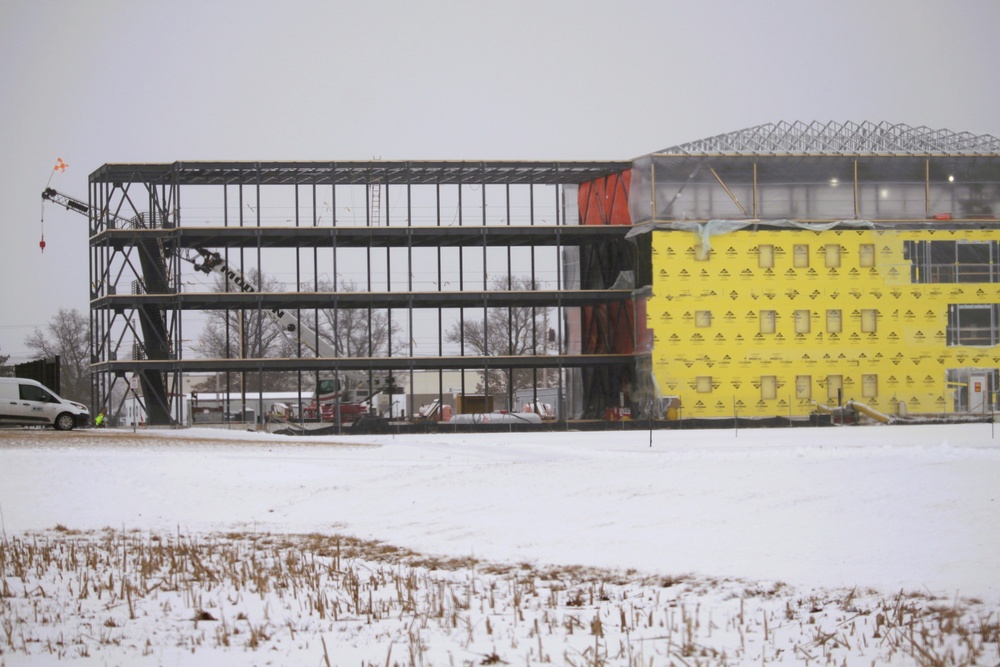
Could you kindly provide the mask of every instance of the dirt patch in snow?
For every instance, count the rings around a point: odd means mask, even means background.
[[[258,431],[230,429],[138,429],[134,431],[126,429],[78,429],[63,432],[42,428],[0,428],[0,446],[33,446],[59,444],[88,445],[133,443],[143,444],[198,445],[202,444],[279,446],[284,445],[320,445],[330,447],[377,447],[381,445],[366,442],[339,440],[328,437],[306,438],[286,437]]]

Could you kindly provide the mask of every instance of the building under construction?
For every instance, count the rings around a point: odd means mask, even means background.
[[[635,243],[626,240],[628,162],[380,162],[107,164],[90,176],[91,295],[95,401],[102,406],[114,402],[124,385],[133,384],[151,424],[178,423],[184,374],[203,372],[222,374],[223,391],[244,393],[255,377],[272,372],[294,372],[304,397],[312,396],[323,377],[351,372],[403,382],[414,373],[474,370],[483,372],[480,386],[461,386],[460,394],[494,395],[490,371],[530,373],[559,389],[563,415],[587,419],[638,395],[637,369],[641,366],[634,293]],[[225,334],[236,341],[220,355],[201,355],[196,344],[204,312],[245,314],[245,318],[224,318],[226,328],[241,329],[252,313],[276,315],[312,326],[281,326],[294,345],[288,356],[265,356],[255,344],[253,327]],[[397,332],[380,350],[345,350],[329,332],[320,332],[323,313],[349,313],[371,334],[379,316]],[[490,314],[515,308],[529,308],[550,325],[526,347],[513,326],[506,329],[511,345],[476,346],[472,338],[497,322]],[[204,259],[220,259],[229,279],[205,281]],[[281,278],[281,289],[266,289],[264,276]]]
[[[727,134],[619,162],[396,162],[108,164],[90,176],[91,309],[95,404],[111,406],[121,384],[137,383],[150,423],[176,423],[185,373],[220,373],[228,391],[244,391],[256,374],[292,372],[303,396],[311,396],[325,376],[348,372],[395,378],[454,370],[479,371],[482,382],[460,394],[508,394],[500,404],[514,406],[514,383],[493,381],[497,374],[531,373],[531,385],[557,392],[560,422],[630,414],[651,419],[805,417],[821,407],[855,400],[883,422],[907,414],[981,413],[995,408],[1000,365],[1000,139],[882,123],[780,123]],[[250,327],[221,355],[206,355],[196,344],[207,313],[270,313],[308,325],[284,327],[291,346],[282,357],[257,353]],[[359,313],[369,332],[386,319],[398,333],[383,348],[335,355],[317,353],[323,313]],[[500,326],[509,346],[478,344],[513,307],[546,314],[547,325],[526,348],[515,326]],[[204,258],[215,256],[232,271],[228,279],[205,281]],[[241,327],[242,318],[225,318],[226,327]]]

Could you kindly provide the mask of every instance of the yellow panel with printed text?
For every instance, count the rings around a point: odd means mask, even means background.
[[[920,241],[1000,242],[1000,231],[931,229],[883,230],[838,229],[819,232],[793,229],[743,230],[712,237],[710,251],[705,254],[696,235],[680,231],[653,231],[653,295],[647,303],[648,326],[654,331],[653,368],[662,393],[682,398],[681,417],[802,416],[814,411],[814,402],[829,404],[853,399],[885,414],[953,412],[956,388],[947,382],[948,368],[1000,368],[1000,346],[948,345],[949,304],[977,305],[1000,304],[1000,283],[917,283],[913,248]]]

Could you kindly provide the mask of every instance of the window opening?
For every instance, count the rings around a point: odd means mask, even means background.
[[[911,282],[918,283],[992,283],[1000,282],[999,252],[997,241],[951,241],[907,241],[904,246],[904,256],[911,262]]]
[[[800,375],[796,376],[795,387],[795,395],[798,400],[811,400],[811,392],[812,380],[810,375]]]
[[[774,310],[764,310],[760,312],[760,334],[771,334],[775,333],[776,327],[776,314]]]
[[[760,244],[758,247],[758,260],[759,268],[774,268],[774,246],[771,244]]]
[[[955,388],[954,397],[954,408],[956,412],[983,411],[998,409],[996,388],[1000,386],[1000,369],[992,368],[956,368],[947,370],[947,380],[950,385]]]
[[[840,309],[831,309],[826,311],[827,333],[834,334],[838,334],[842,332],[842,313]]]
[[[1000,344],[1000,333],[998,333],[998,322],[1000,322],[1000,304],[949,304],[948,309],[948,322],[946,334],[947,344],[951,346],[992,346]]]
[[[805,334],[810,333],[810,323],[811,311],[807,310],[796,310],[794,313],[794,318],[795,334]]]
[[[809,248],[808,244],[795,244],[793,248],[793,264],[794,268],[809,268]]]
[[[989,243],[971,242],[956,242],[956,281],[960,283],[971,283],[980,282],[985,283],[992,282],[991,248]]]
[[[777,394],[777,385],[776,376],[761,376],[761,400],[772,400],[776,398]]]
[[[859,247],[859,265],[863,268],[870,268],[875,266],[875,248],[874,244],[861,244]]]
[[[875,398],[878,394],[878,380],[876,374],[862,374],[862,396],[865,398]]]
[[[827,394],[829,400],[839,402],[842,396],[843,384],[843,375],[827,375]]]
[[[861,331],[864,333],[875,333],[877,329],[877,310],[873,309],[861,309]]]
[[[841,249],[839,244],[825,244],[825,264],[826,268],[839,268],[841,264]]]

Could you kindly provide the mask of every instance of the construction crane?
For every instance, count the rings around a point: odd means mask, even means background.
[[[386,378],[384,387],[368,394],[362,401],[343,402],[346,392],[346,384],[341,377],[319,378],[313,399],[313,403],[305,408],[307,418],[315,418],[324,421],[353,421],[368,413],[372,398],[384,392],[396,389],[391,378]],[[290,312],[281,308],[271,308],[262,310],[290,340],[299,340],[316,354],[318,358],[336,359],[339,355],[335,347]],[[180,257],[192,264],[195,270],[207,274],[216,273],[242,293],[257,293],[253,283],[237,269],[231,267],[219,253],[198,247],[193,249],[201,258]],[[43,199],[63,206],[67,209],[85,215],[90,215],[93,211],[88,204],[47,187],[42,194]],[[134,222],[109,213],[119,226],[132,226]],[[161,245],[160,252],[162,258],[163,250]]]
[[[264,311],[279,327],[286,335],[293,334],[298,335],[304,344],[320,357],[333,358],[338,356],[336,349],[290,313],[280,308],[272,308]],[[257,291],[249,280],[239,271],[229,266],[219,253],[200,248],[193,248],[201,257],[201,261],[187,257],[180,258],[191,263],[196,270],[206,274],[217,273],[234,285],[242,293],[253,293]],[[42,194],[42,198],[62,206],[69,210],[88,216],[92,210],[88,204],[50,188],[46,188]],[[129,220],[111,214],[112,218],[120,222],[131,224]]]
[[[385,378],[385,386],[369,393],[363,400],[344,401],[346,386],[344,379],[338,376],[333,378],[319,378],[312,404],[304,408],[306,418],[324,421],[353,422],[368,414],[372,399],[386,391],[392,392],[396,388],[391,377]],[[299,340],[308,347],[320,358],[334,359],[339,356],[338,350],[315,331],[290,312],[280,308],[270,308],[263,311],[291,341]],[[183,258],[193,264],[195,270],[206,274],[217,273],[243,293],[257,293],[253,283],[238,270],[231,267],[219,253],[200,248],[194,248],[202,260]]]
[[[168,252],[160,238],[142,238],[136,244],[138,250],[143,290],[147,293],[163,293],[167,291],[169,282],[167,277],[166,260]],[[142,304],[137,309],[146,357],[150,359],[169,359],[171,351],[163,307],[155,304]],[[146,403],[145,407],[150,425],[170,425],[173,421],[170,412],[170,399],[163,373],[157,371],[139,370],[139,377]],[[42,193],[43,206],[47,200],[62,206],[68,210],[98,220],[104,213],[91,208],[88,203],[58,192],[48,186]],[[140,217],[130,220],[108,211],[106,215],[112,225],[125,228],[143,225]]]
[[[87,215],[89,214],[89,206],[85,203],[60,193],[51,188],[46,188],[42,194],[43,200],[47,200],[65,207],[66,209]]]
[[[279,308],[272,308],[264,311],[279,327],[285,334],[298,336],[318,357],[331,358],[336,358],[338,354],[336,349],[314,331],[289,312]],[[242,293],[253,293],[257,291],[251,282],[239,271],[230,267],[219,253],[200,248],[194,249],[202,258],[201,263],[195,259],[183,258],[192,263],[196,270],[208,274],[213,272],[222,276],[236,287]]]

